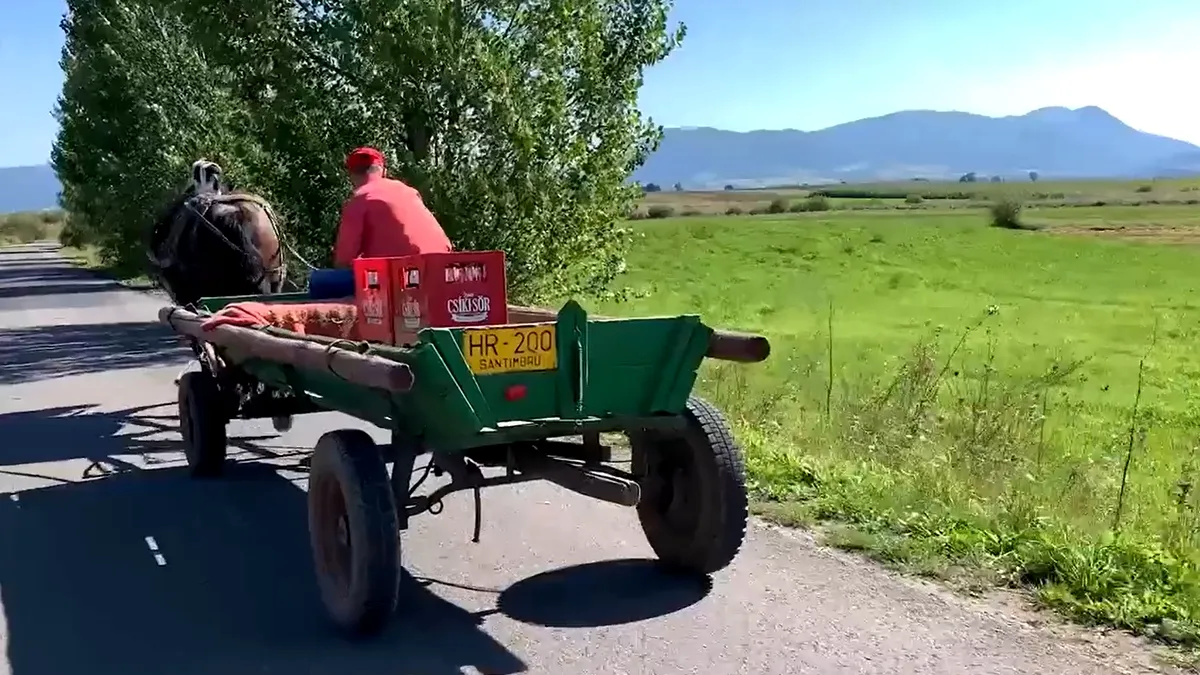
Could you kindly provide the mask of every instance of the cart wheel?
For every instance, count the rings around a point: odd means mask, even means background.
[[[309,476],[308,500],[310,537],[320,592],[327,610],[339,627],[354,634],[370,634],[380,631],[395,610],[398,600],[400,573],[400,554],[397,513],[386,466],[378,448],[370,436],[360,430],[338,430],[323,434],[316,444]]]
[[[748,517],[744,459],[721,412],[703,399],[692,396],[683,415],[687,424],[683,430],[635,432],[631,434],[632,463],[643,490],[637,513],[648,542],[665,566],[682,572],[708,574],[721,570],[733,561],[744,540]]]
[[[178,394],[179,417],[186,458],[190,473],[194,477],[215,477],[222,473],[227,454],[227,420],[220,392],[214,378],[206,371],[191,371],[183,374],[179,381]]]

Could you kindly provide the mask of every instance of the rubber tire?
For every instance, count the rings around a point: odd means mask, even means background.
[[[353,635],[371,635],[381,631],[395,611],[398,602],[401,564],[397,510],[387,469],[379,449],[371,437],[362,430],[338,430],[323,434],[316,444],[311,463],[308,497],[310,539],[321,598],[329,614],[339,628]],[[331,544],[321,533],[322,520],[333,516],[324,512],[321,495],[327,481],[333,481],[342,495],[351,547],[349,588],[344,588],[323,571],[322,561]]]
[[[649,430],[631,434],[632,464],[641,476],[642,497],[637,507],[640,523],[649,544],[665,567],[679,572],[706,575],[722,570],[734,560],[744,541],[748,519],[748,501],[743,453],[735,441],[724,416],[717,408],[701,398],[691,396],[683,414],[685,429],[664,431]],[[691,506],[699,509],[691,528],[683,531],[672,527],[658,506],[661,485],[647,477],[646,470],[664,454],[669,453],[691,466],[692,487],[698,503]]]
[[[223,471],[227,456],[227,420],[220,392],[214,379],[207,371],[192,371],[183,374],[178,383],[178,411],[185,454],[190,475],[196,478],[207,478],[220,476]]]

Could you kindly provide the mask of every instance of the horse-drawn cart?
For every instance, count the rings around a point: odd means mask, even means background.
[[[335,622],[354,633],[380,630],[397,606],[401,562],[398,536],[413,515],[440,511],[442,498],[455,491],[474,490],[478,541],[480,488],[543,479],[590,497],[635,508],[649,543],[664,564],[681,572],[707,574],[725,568],[738,552],[745,534],[747,511],[743,457],[720,411],[691,393],[701,361],[706,357],[748,362],[765,360],[770,348],[763,337],[713,331],[695,316],[625,319],[591,318],[573,301],[557,312],[511,307],[509,325],[468,328],[425,328],[413,345],[402,347],[302,334],[270,327],[202,326],[210,314],[236,301],[304,302],[306,295],[211,299],[200,301],[197,312],[166,306],[159,317],[177,332],[201,341],[201,370],[185,374],[179,384],[179,414],[188,463],[193,476],[218,476],[226,459],[226,426],[231,419],[277,417],[326,410],[340,411],[392,432],[390,445],[378,445],[362,430],[335,430],[320,436],[311,459],[308,495],[311,542],[322,598]],[[447,484],[419,496],[411,480],[417,458],[430,454],[428,471],[449,476]],[[628,471],[611,467],[611,447],[601,441],[613,432],[627,436],[631,463]]]

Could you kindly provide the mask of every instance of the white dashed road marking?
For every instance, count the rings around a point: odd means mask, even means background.
[[[164,566],[167,564],[165,558],[159,550],[159,546],[153,536],[146,536],[145,541],[150,551],[153,552],[155,560],[159,566]]]

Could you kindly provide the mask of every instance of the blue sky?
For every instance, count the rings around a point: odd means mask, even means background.
[[[1020,114],[1039,107],[1099,105],[1137,128],[1200,144],[1200,75],[1193,70],[1200,61],[1200,3],[1193,0],[1008,0],[996,3],[943,0],[841,0],[837,2],[805,2],[801,0],[677,0],[674,17],[688,23],[688,35],[680,49],[647,75],[640,106],[666,126],[710,126],[738,130],[770,128],[818,129],[854,119],[907,109],[963,110],[992,115]],[[50,113],[62,81],[58,63],[62,41],[58,23],[66,4],[61,0],[0,0],[0,155],[0,167],[46,162],[56,127]]]

